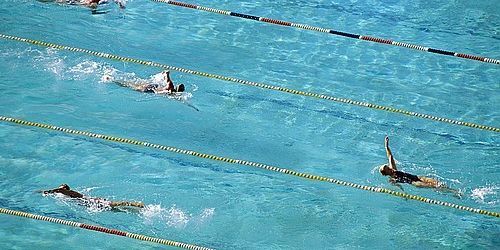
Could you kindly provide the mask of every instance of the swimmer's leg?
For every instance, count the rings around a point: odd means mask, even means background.
[[[451,188],[442,183],[441,182],[439,187],[437,187],[437,190],[440,192],[450,193],[454,195],[456,198],[461,199],[463,194],[459,190]]]
[[[122,207],[133,207],[144,208],[144,203],[140,202],[136,202],[120,201],[113,201],[109,204],[111,208]]]
[[[456,197],[460,199],[462,195],[460,191],[449,187],[444,183],[440,182],[437,180],[432,178],[426,177],[419,177],[422,181],[412,183],[414,186],[422,188],[435,188],[437,191],[447,193],[451,193]]]
[[[144,87],[143,86],[136,83],[137,82],[127,81],[123,81],[113,80],[110,82],[117,84],[118,86],[130,88],[134,90],[143,92]]]
[[[420,181],[413,182],[412,185],[423,188],[437,188],[441,186],[439,185],[443,185],[437,180],[432,178],[427,177],[419,176]]]

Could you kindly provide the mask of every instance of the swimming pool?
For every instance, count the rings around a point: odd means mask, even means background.
[[[93,224],[220,249],[243,249],[434,248],[493,248],[499,245],[499,219],[452,209],[226,163],[0,122],[1,207]],[[159,73],[160,69],[5,40],[0,40],[0,115],[75,129],[146,141],[216,155],[258,162],[361,184],[394,189],[375,169],[386,161],[382,138],[391,135],[391,146],[402,170],[437,177],[465,193],[462,199],[428,190],[405,187],[406,192],[435,199],[499,212],[499,138],[497,133],[225,82],[172,71],[173,82],[185,84],[190,94],[185,102],[141,93],[103,82],[101,77],[106,74],[124,78],[149,78]],[[110,13],[92,16],[86,8],[15,0],[0,3],[0,33],[103,52],[289,88],[401,108],[406,110],[499,127],[498,65],[438,55],[213,14],[142,0],[129,1],[124,12],[111,4],[103,8]],[[437,1],[398,2],[266,1],[192,1],[200,5],[391,39],[500,59],[498,30],[500,19],[494,1],[473,5],[461,2]],[[89,232],[48,223],[1,215],[0,248],[159,248],[154,244]],[[113,199],[142,201],[149,206],[139,214],[100,212],[34,193],[38,190],[55,187],[64,182],[86,194]]]

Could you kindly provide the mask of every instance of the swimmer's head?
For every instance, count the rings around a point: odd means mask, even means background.
[[[65,184],[61,184],[58,188],[61,189],[70,190],[70,189],[69,185]]]
[[[393,171],[387,164],[383,164],[385,165],[380,166],[379,170],[381,174],[385,176],[387,175],[391,175]]]

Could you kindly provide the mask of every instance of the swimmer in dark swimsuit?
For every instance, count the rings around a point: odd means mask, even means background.
[[[387,135],[385,138],[385,147],[388,160],[388,164],[382,165],[379,170],[381,174],[385,176],[389,176],[389,182],[396,185],[401,188],[400,183],[405,183],[410,184],[417,187],[430,188],[447,189],[451,190],[444,184],[435,179],[427,177],[415,175],[397,170],[396,164],[393,156],[391,151],[389,147],[389,139]]]
[[[108,3],[108,0],[39,0],[37,1],[44,2],[54,2],[63,4],[74,5],[80,5],[88,7],[95,10],[98,6],[99,5],[103,4]],[[114,1],[120,8],[124,9],[125,5],[123,1],[119,0],[114,0]]]
[[[108,3],[108,0],[80,0],[80,4],[88,7],[94,9],[98,7],[96,6],[103,4]],[[114,0],[115,3],[122,9],[126,8],[125,7],[125,3],[120,0]]]
[[[181,84],[175,88],[175,86],[173,82],[170,77],[170,71],[163,71],[162,74],[163,79],[167,84],[167,86],[166,87],[158,88],[155,89],[155,93],[158,94],[171,94],[179,92],[184,92],[185,88],[183,84]]]
[[[70,187],[66,184],[61,184],[58,188],[49,190],[41,191],[41,193],[46,194],[61,194],[70,198],[77,200],[79,205],[88,206],[93,206],[104,209],[108,208],[113,209],[120,207],[131,207],[144,208],[144,204],[141,202],[116,201],[109,201],[105,199],[101,198],[97,198],[87,197],[82,194],[70,189]]]
[[[121,86],[131,88],[137,91],[146,93],[163,94],[172,95],[176,93],[180,93],[185,91],[184,84],[179,84],[176,89],[173,82],[170,77],[169,71],[165,71],[161,73],[164,81],[166,82],[167,86],[162,86],[158,84],[144,83],[146,84],[137,84],[132,82],[128,82],[114,81],[113,82]],[[112,79],[109,77],[105,77],[106,82]]]

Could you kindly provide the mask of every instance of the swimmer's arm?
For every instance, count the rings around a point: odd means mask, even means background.
[[[118,5],[120,5],[118,6],[122,9],[125,9],[126,7],[124,3],[122,1],[118,0],[114,0],[114,2]]]
[[[389,182],[393,185],[398,187],[399,188],[404,192],[405,192],[401,184],[397,183],[396,179],[395,179],[391,177],[390,179],[389,177]]]
[[[120,86],[125,87],[130,87],[134,85],[129,82],[123,81],[121,81],[113,80],[112,82]]]
[[[174,90],[175,88],[175,86],[173,82],[170,77],[170,75],[167,71],[167,90]]]
[[[36,191],[43,194],[57,193],[56,192],[60,190],[58,189],[53,189],[51,190],[44,190]]]
[[[120,86],[130,88],[134,90],[144,92],[144,85],[139,85],[132,83],[134,82],[120,81],[115,81],[117,80],[113,81],[112,82]]]
[[[397,170],[396,164],[393,156],[391,151],[389,147],[389,139],[387,135],[385,138],[385,147],[388,160],[389,164],[389,167],[395,170]]]
[[[155,89],[153,90],[155,94],[172,94],[172,91],[171,90],[159,89],[161,90]]]
[[[389,181],[391,184],[397,187],[403,191],[404,193],[405,189],[404,191],[403,186],[400,185],[402,184],[397,183],[395,179],[394,178],[390,178]]]

